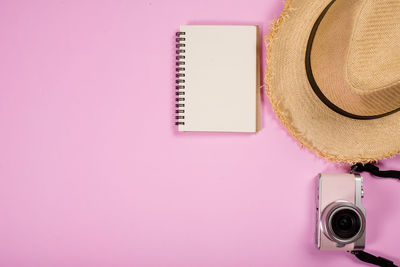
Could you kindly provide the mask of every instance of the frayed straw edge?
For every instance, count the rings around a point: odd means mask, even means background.
[[[284,8],[279,18],[273,21],[270,28],[270,32],[264,39],[265,44],[267,52],[266,61],[265,77],[264,81],[265,81],[266,94],[270,101],[273,109],[276,115],[288,131],[299,143],[302,148],[307,148],[319,156],[328,160],[334,162],[341,164],[343,163],[348,164],[362,163],[363,164],[369,163],[378,162],[378,160],[383,160],[395,157],[400,151],[390,152],[379,158],[359,158],[356,160],[353,158],[340,158],[336,155],[328,154],[321,151],[317,148],[311,145],[304,142],[299,137],[302,133],[297,132],[281,113],[278,105],[273,98],[271,93],[271,89],[270,85],[272,80],[273,72],[272,60],[273,42],[276,38],[280,26],[286,19],[290,17],[290,12],[294,10],[291,6],[292,0],[284,0]]]

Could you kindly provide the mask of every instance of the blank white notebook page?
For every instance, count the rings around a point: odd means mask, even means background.
[[[258,53],[258,26],[181,26],[180,31],[185,33],[179,43],[184,44],[182,53],[183,69],[179,72],[184,74],[182,86],[185,88],[179,91],[185,92],[180,103],[184,105],[183,110],[181,122],[178,126],[179,131],[210,131],[233,132],[253,132],[257,131],[258,86],[259,82]]]

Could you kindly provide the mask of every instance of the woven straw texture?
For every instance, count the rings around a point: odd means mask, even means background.
[[[346,117],[333,111],[318,98],[309,84],[305,67],[305,56],[307,44],[313,24],[332,0],[287,0],[280,18],[272,25],[270,34],[266,37],[267,55],[266,87],[268,96],[275,112],[289,132],[305,147],[331,161],[351,163],[360,162],[365,163],[394,156],[400,152],[400,111],[378,119],[366,120],[359,120]],[[352,0],[337,0],[331,7],[319,26],[312,48],[311,61],[314,76],[322,92],[337,106],[349,112],[360,115],[374,115],[387,112],[399,107],[400,99],[400,85],[399,81],[400,65],[400,1]]]

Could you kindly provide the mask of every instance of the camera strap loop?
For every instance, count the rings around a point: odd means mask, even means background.
[[[350,252],[356,256],[359,260],[372,264],[383,267],[397,267],[393,262],[387,259],[381,257],[377,257],[366,252],[361,250],[355,250]]]
[[[360,163],[359,163],[352,165],[350,173],[351,172],[368,172],[375,176],[381,177],[384,178],[392,178],[400,180],[400,171],[391,170],[381,171],[380,171],[378,167],[372,164],[368,163],[364,165]]]
[[[392,178],[400,180],[400,171],[390,170],[380,171],[378,167],[372,164],[368,163],[364,165],[360,163],[356,163],[351,168],[350,173],[356,172],[360,173],[361,172],[368,172],[373,175],[378,177],[387,178]],[[361,250],[354,250],[350,252],[356,256],[359,260],[375,265],[383,267],[398,267],[393,262],[387,259],[381,257],[377,257],[366,252]]]

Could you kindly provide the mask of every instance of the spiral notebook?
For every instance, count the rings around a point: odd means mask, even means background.
[[[256,132],[259,127],[259,96],[258,92],[259,84],[259,57],[258,26],[181,26],[176,35],[177,48],[176,63],[176,123],[179,131],[243,132]]]

